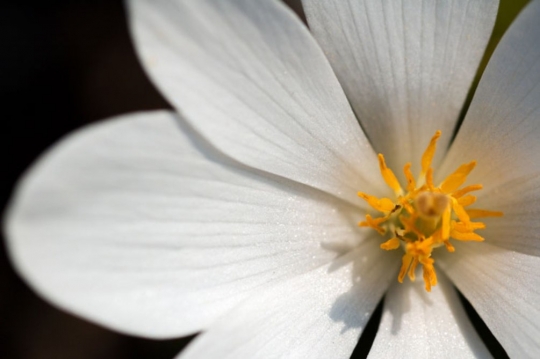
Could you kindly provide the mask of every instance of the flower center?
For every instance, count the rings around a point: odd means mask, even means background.
[[[461,165],[438,186],[433,184],[433,170],[431,165],[441,131],[437,131],[432,138],[421,159],[421,171],[416,181],[411,171],[411,162],[404,165],[404,173],[407,180],[406,192],[404,191],[392,170],[388,168],[383,155],[378,155],[380,170],[384,181],[395,192],[395,199],[375,197],[362,192],[357,192],[371,207],[383,215],[376,218],[367,213],[365,221],[358,223],[362,227],[369,227],[388,238],[380,247],[385,250],[394,250],[402,246],[405,252],[402,258],[402,266],[397,279],[402,283],[406,274],[414,282],[416,269],[419,263],[423,266],[423,278],[427,292],[438,283],[432,253],[433,249],[444,245],[449,253],[456,250],[449,240],[472,241],[481,241],[485,239],[474,231],[485,228],[485,223],[472,221],[472,219],[484,217],[501,217],[503,212],[466,208],[475,202],[477,198],[469,193],[483,188],[479,183],[460,188],[465,182],[468,175],[476,165],[476,161]]]

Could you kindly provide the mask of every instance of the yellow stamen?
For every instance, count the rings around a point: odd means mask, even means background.
[[[484,238],[473,232],[467,232],[465,233],[453,230],[452,230],[450,234],[452,238],[463,241],[484,241]]]
[[[380,248],[386,250],[392,250],[397,249],[400,245],[400,241],[397,237],[393,237],[395,238],[392,238],[380,245]]]
[[[440,186],[441,191],[448,194],[456,190],[465,182],[468,175],[474,168],[476,165],[476,161],[469,162],[471,163],[461,165],[455,172],[450,175],[444,180]]]
[[[458,203],[463,207],[469,206],[470,205],[476,202],[477,198],[476,196],[470,195],[466,195],[462,197],[458,199],[457,198]]]
[[[411,171],[411,164],[409,161],[404,167],[404,173],[407,180],[407,191],[411,192],[412,190],[413,192],[416,187],[416,185],[415,180]]]
[[[373,219],[368,213],[366,216],[366,221],[360,222],[359,225],[361,227],[370,227],[378,231],[380,235],[384,235],[386,233],[386,229],[380,227],[380,224],[384,222],[387,218],[383,217]]]
[[[411,171],[411,163],[407,163],[403,169],[407,184],[405,194],[393,171],[387,167],[384,156],[380,153],[378,156],[381,175],[388,186],[394,191],[396,199],[380,198],[361,192],[357,193],[375,210],[384,214],[380,217],[375,218],[366,213],[366,220],[360,223],[360,226],[374,229],[383,236],[388,232],[394,235],[379,246],[384,250],[395,250],[401,247],[405,252],[402,258],[402,264],[397,280],[402,283],[406,275],[414,282],[417,266],[422,265],[424,282],[426,291],[430,291],[438,282],[432,255],[433,250],[444,245],[447,251],[451,253],[456,251],[450,240],[471,241],[481,242],[485,239],[474,231],[486,228],[484,222],[472,222],[471,219],[481,217],[494,217],[503,216],[502,212],[474,209],[464,209],[476,202],[476,196],[468,193],[482,189],[482,184],[474,184],[460,188],[476,165],[476,161],[461,165],[438,186],[433,183],[434,172],[432,162],[435,155],[436,145],[442,133],[438,130],[431,140],[421,158],[421,172],[416,181]]]
[[[480,184],[473,184],[475,185],[470,185],[463,188],[454,192],[452,195],[454,198],[458,199],[464,195],[472,191],[480,190],[484,187]]]
[[[432,287],[433,285],[434,287],[437,283],[437,278],[435,270],[433,265],[434,261],[434,260],[430,258],[426,258],[419,261],[423,264],[423,276],[425,284],[425,287],[426,291],[430,292]]]
[[[366,194],[362,192],[358,192],[358,196],[365,200],[369,205],[378,211],[383,212],[389,212],[393,210],[395,206],[395,205],[391,199],[385,198],[378,199],[377,197]]]
[[[410,243],[407,244],[406,248],[406,252],[411,254],[415,256],[426,257],[430,256],[434,242],[432,237],[429,238],[424,240],[422,240],[422,239],[418,241]]]
[[[461,222],[468,223],[470,222],[470,218],[466,210],[460,205],[456,199],[452,199],[452,206],[453,210]]]
[[[441,230],[442,240],[444,241],[448,240],[448,239],[450,235],[450,230],[451,212],[451,208],[450,204],[449,204],[443,213],[442,219]]]
[[[475,230],[482,229],[486,227],[484,223],[480,222],[470,222],[466,223],[460,222],[453,222],[452,225],[452,229],[461,232],[465,233],[466,232],[471,232]]]
[[[469,218],[473,218],[494,217],[499,217],[503,216],[503,212],[497,211],[493,211],[477,209],[469,209],[468,208],[467,213],[469,216]]]
[[[433,181],[433,169],[431,168],[429,168],[425,176],[426,183],[430,191],[433,191],[435,187]]]
[[[398,280],[401,284],[410,266],[413,259],[413,256],[409,254],[405,254],[402,258],[402,266],[399,273],[398,278]]]
[[[432,138],[428,146],[422,156],[421,163],[421,171],[420,177],[423,177],[427,172],[431,165],[436,149],[436,144],[441,135],[441,131],[439,129]]]
[[[419,262],[418,257],[414,257],[414,258],[410,266],[408,273],[409,278],[411,281],[415,281],[415,273],[417,266]]]
[[[393,189],[396,195],[396,196],[400,196],[404,193],[395,175],[392,170],[387,167],[383,154],[379,154],[378,157],[380,170],[383,178],[389,187]]]
[[[454,246],[447,240],[443,242],[445,246],[449,253],[450,252],[454,252],[455,250]]]

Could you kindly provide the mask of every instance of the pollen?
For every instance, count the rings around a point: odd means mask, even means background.
[[[455,252],[455,248],[450,241],[475,241],[480,242],[485,239],[475,231],[485,229],[485,223],[472,220],[484,217],[500,217],[504,213],[490,210],[467,208],[475,203],[477,197],[469,193],[483,189],[481,184],[475,184],[462,187],[471,171],[476,167],[476,161],[461,165],[438,185],[434,185],[432,162],[441,131],[436,131],[421,158],[421,170],[416,180],[411,171],[411,162],[404,165],[404,172],[407,183],[404,190],[394,173],[387,165],[383,155],[379,153],[378,158],[381,175],[385,182],[394,192],[395,198],[380,198],[358,191],[358,196],[363,199],[379,214],[375,216],[367,213],[365,220],[360,222],[358,226],[371,228],[387,239],[379,246],[384,250],[392,250],[403,249],[402,265],[398,275],[398,280],[401,284],[407,275],[414,282],[417,265],[422,266],[425,289],[429,292],[437,283],[437,276],[432,255],[435,248],[443,247],[449,252]]]

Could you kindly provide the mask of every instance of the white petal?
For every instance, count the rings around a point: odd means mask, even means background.
[[[254,298],[250,298],[224,317],[206,333],[197,338],[180,357],[184,359],[201,358],[263,358],[348,358],[356,345],[360,334],[382,295],[396,275],[400,257],[395,254],[383,251],[378,248],[379,241],[367,241],[362,246],[342,257],[332,264],[273,287]]]
[[[333,197],[293,182],[275,181],[245,170],[244,166],[233,163],[201,141],[175,116],[165,112],[154,112],[127,116],[90,127],[76,133],[57,145],[38,162],[21,182],[10,208],[6,228],[11,253],[20,272],[42,295],[63,308],[120,331],[154,337],[169,337],[187,334],[204,328],[243,299],[271,282],[293,277],[326,263],[336,256],[335,252],[322,248],[321,243],[327,241],[361,241],[362,235],[356,224],[361,215]]]
[[[442,130],[443,134],[438,147],[444,149],[448,143],[487,43],[495,20],[498,4],[498,0],[463,0],[441,1],[403,0],[402,1],[356,0],[331,1],[321,0],[303,0],[310,28],[323,48],[345,90],[351,104],[374,148],[388,156],[389,164],[396,169],[400,168],[407,162],[412,161],[416,173],[419,168],[417,162],[436,130]],[[439,158],[445,151],[438,151]]]
[[[485,236],[490,242],[496,243],[511,249],[540,255],[540,227],[538,220],[540,213],[540,162],[537,157],[540,152],[540,20],[540,1],[534,1],[522,11],[522,13],[506,33],[492,57],[485,71],[470,107],[469,111],[441,170],[441,174],[449,173],[460,164],[475,159],[479,162],[469,178],[468,183],[482,183],[485,189],[477,193],[479,199],[475,207],[503,211],[505,217],[488,221]]]
[[[406,279],[403,284],[395,283],[386,295],[384,305],[384,310],[378,332],[368,358],[412,358],[416,359],[429,358],[490,358],[491,356],[476,332],[468,318],[454,288],[442,272],[438,271],[438,283],[429,293],[425,291],[424,284],[419,270],[419,276],[414,283]]]
[[[382,194],[383,187],[373,150],[364,136],[341,88],[322,52],[298,18],[282,4],[272,0],[203,0],[191,1],[171,0],[149,1],[135,0],[130,2],[130,18],[136,47],[147,71],[167,99],[206,137],[218,148],[245,164],[322,189],[350,201],[361,202],[355,195],[358,190]]]
[[[502,345],[511,358],[537,358],[540,351],[540,298],[540,258],[505,249],[484,243],[455,243],[456,253],[444,253],[436,259],[458,288],[470,302]]]

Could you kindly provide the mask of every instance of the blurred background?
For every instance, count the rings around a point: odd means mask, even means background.
[[[8,148],[2,152],[4,166],[1,178],[1,208],[3,212],[17,179],[46,148],[71,131],[86,124],[112,116],[129,112],[170,107],[145,76],[135,56],[128,32],[123,2],[115,0],[50,0],[44,1],[5,2],[0,5],[0,71],[1,135]],[[0,358],[12,359],[115,358],[173,358],[191,338],[163,341],[156,341],[120,335],[58,310],[38,297],[15,273],[6,255],[4,240],[0,246]],[[484,60],[484,65],[504,31],[528,0],[502,0],[495,30]],[[497,357],[505,357],[503,352],[469,305],[465,302],[466,307],[477,328]],[[378,316],[375,315],[354,356],[360,358],[365,356],[378,325]],[[299,0],[286,1],[302,16]]]

